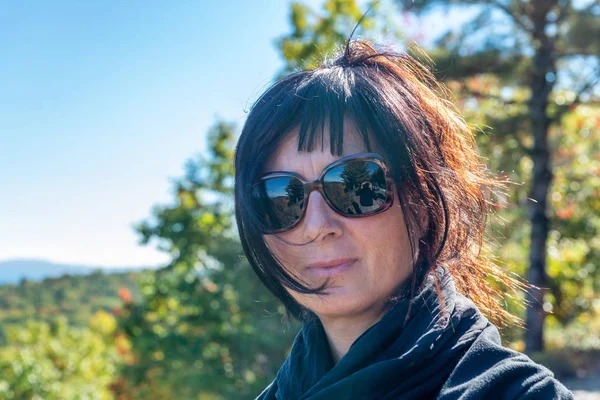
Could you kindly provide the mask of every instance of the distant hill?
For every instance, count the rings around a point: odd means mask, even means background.
[[[32,281],[40,281],[49,278],[55,278],[66,274],[73,275],[86,275],[94,272],[100,269],[107,273],[123,273],[157,268],[152,266],[144,267],[105,267],[84,265],[55,263],[43,260],[29,259],[17,259],[13,260],[0,261],[0,285],[11,284],[18,284],[23,278]]]
[[[149,272],[130,271],[123,273],[105,273],[105,269],[92,269],[93,273],[64,275],[57,277],[48,277],[40,281],[27,280],[15,285],[11,284],[0,285],[0,347],[2,347],[7,327],[12,326],[22,326],[28,320],[51,322],[59,318],[65,317],[70,325],[83,327],[88,325],[91,317],[97,312],[102,311],[118,315],[124,303],[124,296],[138,302],[141,298],[139,283],[140,276]],[[89,268],[82,271],[89,272]]]

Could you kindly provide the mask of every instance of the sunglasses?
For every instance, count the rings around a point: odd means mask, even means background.
[[[381,156],[375,153],[360,153],[341,158],[326,166],[316,181],[310,182],[303,180],[301,176],[292,172],[271,172],[262,176],[253,184],[252,191],[253,208],[258,218],[261,231],[265,234],[273,234],[287,231],[295,227],[304,217],[309,195],[314,190],[318,191],[330,207],[337,213],[348,218],[362,218],[378,214],[390,208],[393,203],[392,181],[389,170]]]

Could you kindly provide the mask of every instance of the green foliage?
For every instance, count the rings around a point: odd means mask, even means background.
[[[545,295],[531,297],[527,344],[534,349],[541,349],[543,325],[537,315],[554,312],[545,325],[554,329],[588,318],[600,309],[598,294],[598,246],[596,238],[600,232],[597,203],[598,194],[597,165],[594,159],[598,151],[598,137],[589,131],[597,122],[599,110],[597,99],[593,97],[600,64],[597,35],[600,30],[599,6],[594,0],[585,4],[569,1],[486,1],[452,0],[452,7],[470,7],[479,13],[458,30],[445,32],[431,52],[437,74],[450,88],[469,122],[485,128],[486,133],[477,138],[481,153],[491,170],[511,178],[518,185],[511,185],[499,213],[501,223],[495,223],[491,232],[496,241],[492,250],[511,271],[535,281],[529,283],[549,288]],[[422,14],[449,4],[438,0],[397,0],[398,4],[406,11]],[[518,295],[509,309],[525,299]],[[547,245],[547,255],[539,243]],[[513,332],[507,335],[513,339],[518,336]]]
[[[112,313],[119,313],[122,303],[117,293],[127,291],[133,300],[139,298],[137,279],[142,273],[107,274],[98,271],[86,276],[65,275],[59,278],[50,278],[40,282],[21,281],[19,285],[0,286],[0,399],[113,399],[113,391],[111,386],[118,378],[120,367],[126,360],[129,345],[126,338],[116,332],[117,322]]]
[[[116,322],[112,316],[99,310],[91,321],[91,326],[76,328],[68,325],[66,318],[60,318],[52,323],[30,321],[19,327],[15,326],[8,329],[6,333],[6,345],[0,348],[0,399],[44,399],[51,400],[74,399],[113,399],[113,394],[109,387],[116,377],[120,360],[117,354],[113,335]]]
[[[297,327],[285,330],[279,320],[283,311],[255,277],[245,259],[236,234],[232,200],[233,152],[236,128],[227,122],[217,122],[209,132],[209,155],[188,161],[184,177],[174,181],[174,203],[156,207],[149,219],[137,225],[143,243],[158,242],[160,248],[171,255],[172,260],[165,268],[143,276],[140,301],[127,301],[120,325],[131,341],[133,361],[124,368],[124,379],[117,392],[130,399],[170,399],[189,398],[222,399],[252,398],[269,383],[287,354]],[[498,202],[498,217],[490,232],[495,241],[490,246],[502,265],[524,276],[530,235],[526,209],[528,194],[525,182],[531,179],[531,125],[528,102],[532,96],[526,78],[533,65],[521,42],[487,40],[473,51],[466,53],[461,41],[472,38],[469,34],[491,21],[491,13],[482,14],[459,35],[447,34],[431,53],[439,73],[451,90],[468,121],[485,131],[476,138],[482,154],[492,171],[503,173],[516,182]],[[549,268],[553,286],[547,307],[554,307],[554,317],[547,320],[551,341],[560,328],[570,333],[572,338],[587,339],[579,327],[597,324],[597,294],[598,273],[593,266],[598,264],[598,221],[588,216],[598,214],[598,184],[594,177],[598,138],[587,128],[597,124],[597,104],[568,108],[559,96],[580,102],[577,92],[554,92],[549,110],[553,119],[551,139],[557,160],[551,198],[556,212],[549,248],[556,248],[556,269],[551,259]],[[317,13],[299,2],[291,6],[292,32],[275,43],[286,61],[285,72],[315,66],[325,53],[344,43],[364,11],[352,0],[331,0]],[[363,33],[386,32],[397,38],[402,36],[393,24],[381,25],[382,15],[376,8],[363,22]],[[592,51],[593,47],[582,38],[581,44],[565,46],[563,50]],[[505,336],[519,349],[520,331],[508,331]],[[516,312],[523,312],[517,306],[524,298],[518,297],[506,305]],[[421,1],[409,6],[423,9],[431,3]],[[582,208],[581,215],[570,207],[575,204]],[[568,28],[569,36],[576,31]],[[581,238],[581,228],[587,233]]]
[[[536,15],[533,3],[493,1],[456,1],[450,3],[453,7],[478,6],[479,14],[460,29],[444,34],[433,49],[427,50],[436,74],[449,88],[459,108],[476,130],[480,130],[477,141],[483,160],[492,172],[506,176],[514,182],[498,200],[497,212],[490,229],[491,242],[489,248],[499,263],[516,274],[526,277],[531,233],[528,210],[532,173],[533,129],[530,105],[532,95],[533,51],[539,44],[539,34],[533,30]],[[555,81],[560,73],[563,84],[555,87],[546,111],[550,126],[549,139],[554,179],[549,195],[552,208],[547,261],[548,289],[543,309],[552,313],[546,323],[550,348],[563,344],[554,333],[561,328],[575,337],[596,321],[600,304],[598,280],[600,279],[597,238],[600,232],[598,220],[598,172],[597,159],[599,139],[596,134],[599,109],[597,99],[586,100],[595,84],[593,67],[599,54],[595,32],[600,28],[597,3],[576,7],[569,1],[556,5],[549,2],[548,32],[554,43],[558,69],[546,77]],[[326,20],[326,26],[335,26],[345,20],[347,15],[325,12],[309,21],[307,17],[319,15],[305,6],[295,5],[292,9],[292,34],[280,39],[280,43],[292,43],[301,51],[289,52],[281,48],[288,70],[311,67],[319,60],[318,53],[307,56],[311,48],[332,49],[335,45],[344,43],[347,36],[322,34],[321,21]],[[405,11],[422,14],[449,3],[435,0],[396,1]],[[507,298],[506,308],[523,317],[524,294],[516,294]],[[522,350],[521,329],[504,331],[505,339],[515,347]],[[379,29],[390,31],[398,30],[395,26],[375,26],[368,24],[370,34]],[[590,340],[573,340],[570,345],[595,346]],[[372,23],[381,23],[377,8],[369,14]],[[422,54],[411,49],[413,55],[422,59]]]
[[[384,15],[375,13],[380,7],[379,1],[369,1],[364,8],[360,7],[356,0],[326,0],[322,7],[322,11],[318,12],[299,2],[292,3],[290,13],[291,33],[280,38],[275,43],[286,63],[283,74],[302,69],[313,68],[321,62],[324,56],[331,53],[334,49],[344,45],[350,34],[368,8],[372,8],[372,12],[365,16],[360,25],[361,32],[373,35],[384,35],[398,38],[400,31],[390,22],[377,24],[378,19],[383,19]]]
[[[237,127],[219,120],[208,132],[209,153],[186,162],[184,176],[174,180],[174,203],[155,207],[150,218],[136,226],[143,244],[155,243],[171,256],[171,262],[160,270],[116,275],[97,273],[83,277],[66,276],[34,283],[0,287],[0,398],[88,399],[252,399],[272,380],[290,348],[299,324],[285,327],[281,322],[283,310],[257,279],[243,255],[233,219],[233,152]],[[502,15],[513,20],[519,33],[514,35],[476,36],[493,24],[498,16],[486,8],[460,31],[444,35],[430,53],[439,77],[445,82],[470,124],[481,131],[476,140],[489,170],[508,176],[514,183],[497,199],[497,214],[491,224],[489,249],[508,270],[525,277],[531,228],[527,222],[528,184],[532,178],[532,124],[530,116],[531,90],[528,77],[533,67],[526,30],[529,22],[517,12],[523,2],[506,2]],[[551,94],[547,112],[550,119],[549,137],[554,178],[549,194],[551,226],[548,242],[547,272],[550,279],[544,309],[552,314],[546,320],[546,336],[550,348],[578,347],[588,349],[600,347],[597,335],[589,334],[600,329],[600,168],[600,106],[593,96],[584,96],[592,88],[574,74],[569,85],[557,86]],[[286,63],[285,72],[316,65],[324,55],[344,43],[364,11],[354,0],[327,0],[320,12],[296,2],[291,7],[292,32],[275,43]],[[574,60],[598,55],[597,41],[598,19],[590,18],[594,9],[574,9],[570,2],[564,2],[565,17],[558,20],[561,9],[556,9],[557,51],[562,71],[570,71]],[[384,11],[376,5],[359,28],[367,34],[401,38],[400,30],[386,19]],[[349,168],[342,176],[351,187],[361,183],[368,172]],[[521,330],[504,331],[505,342],[522,351]],[[401,2],[408,11],[424,12],[438,1]],[[522,316],[524,294],[517,294],[505,307]],[[561,358],[552,356],[545,361],[550,364]],[[576,357],[566,373],[578,366]],[[478,2],[454,1],[461,4]]]
[[[88,275],[83,276],[67,275],[57,278],[49,278],[39,282],[32,282],[24,280],[18,285],[10,285],[0,286],[0,345],[3,345],[4,330],[10,325],[22,325],[26,320],[35,318],[39,322],[53,322],[57,316],[65,317],[71,326],[86,327],[91,317],[98,311],[112,312],[119,309],[122,303],[118,295],[119,289],[126,288],[131,292],[134,299],[139,299],[139,292],[137,278],[141,273],[135,272],[119,274],[106,274],[100,270]]]
[[[343,170],[340,176],[343,180],[347,190],[354,190],[360,187],[361,183],[365,182],[370,180],[370,175],[368,167],[365,163],[355,162],[347,164],[343,167]]]
[[[235,126],[219,121],[208,133],[210,155],[187,162],[185,176],[175,181],[175,203],[154,208],[153,218],[138,225],[144,244],[156,238],[172,256],[172,262],[164,268],[144,277],[141,283],[142,301],[128,303],[120,325],[131,339],[135,362],[125,368],[124,374],[128,382],[124,391],[129,398],[158,399],[204,398],[225,399],[247,398],[257,395],[270,381],[285,357],[296,329],[285,330],[280,321],[283,311],[254,275],[245,258],[234,228],[232,194],[232,164]]]
[[[66,276],[34,283],[0,287],[0,398],[88,399],[252,399],[272,380],[290,348],[299,324],[286,327],[281,322],[283,310],[257,279],[243,255],[233,219],[233,152],[237,127],[219,120],[208,132],[209,153],[186,162],[184,176],[174,180],[174,203],[155,207],[150,217],[136,226],[143,244],[155,243],[171,256],[171,262],[160,270],[118,275],[98,273],[83,277]],[[497,214],[490,228],[490,248],[502,266],[525,277],[531,228],[527,222],[528,184],[532,177],[532,127],[529,104],[532,94],[527,77],[533,66],[526,32],[527,21],[516,12],[523,2],[508,2],[502,14],[514,20],[521,33],[480,41],[473,39],[497,18],[486,8],[460,32],[447,33],[430,52],[437,72],[449,88],[465,117],[480,132],[476,140],[489,170],[503,174],[515,182],[497,200]],[[543,308],[552,313],[546,320],[548,347],[600,348],[597,335],[589,334],[600,329],[600,204],[600,108],[594,96],[583,96],[592,86],[580,85],[575,73],[572,88],[564,85],[552,91],[547,111],[551,121],[549,134],[554,180],[549,194],[552,224],[548,240],[548,263],[549,289]],[[276,44],[286,62],[285,72],[313,66],[336,46],[342,46],[364,11],[354,0],[327,0],[319,13],[298,2],[291,6],[292,33],[279,39]],[[575,10],[569,2],[563,2],[566,17],[557,20],[559,67],[566,71],[572,66],[569,60],[597,55],[598,19],[591,18],[592,8]],[[376,6],[362,23],[362,32],[401,37],[399,29],[384,18],[386,13]],[[347,169],[343,177],[352,187],[362,182],[366,171]],[[521,330],[508,330],[503,337],[512,347],[522,350]],[[401,2],[407,10],[424,12],[438,1]],[[522,316],[523,294],[519,294],[505,306]]]
[[[588,325],[592,332],[591,323],[600,324],[600,272],[597,268],[600,264],[600,159],[600,131],[598,127],[600,123],[600,106],[581,106],[564,117],[560,127],[553,131],[552,136],[557,144],[554,159],[555,170],[554,183],[550,196],[553,207],[553,229],[550,234],[548,244],[548,274],[551,278],[546,308],[553,312],[553,316],[560,325]],[[585,341],[573,341],[581,346],[585,346]],[[595,347],[600,347],[597,335]]]
[[[553,154],[554,179],[549,195],[551,207],[551,229],[548,239],[547,268],[549,290],[545,297],[544,310],[549,313],[545,324],[548,349],[567,347],[586,348],[600,348],[597,336],[589,335],[600,321],[600,274],[596,268],[600,263],[600,219],[600,190],[598,150],[600,139],[596,125],[600,117],[600,107],[591,105],[581,105],[564,117],[561,125],[552,127],[550,135],[555,150]],[[531,180],[532,163],[530,159],[522,157],[521,145],[513,138],[507,138],[504,142],[495,140],[492,134],[482,135],[478,138],[483,153],[488,155],[486,162],[493,171],[501,171],[510,177],[515,184],[510,185],[490,228],[490,235],[493,239],[490,250],[498,257],[498,261],[511,271],[525,277],[530,231],[529,224],[522,223],[528,218],[525,207],[529,200],[526,186],[520,183]],[[477,111],[485,125],[487,121],[486,113],[496,115],[506,108],[490,104],[493,100],[478,101]],[[513,347],[522,350],[519,338],[522,331],[505,332],[507,340],[514,341]],[[518,296],[508,307],[522,317],[523,309],[515,305],[522,302],[525,298]]]

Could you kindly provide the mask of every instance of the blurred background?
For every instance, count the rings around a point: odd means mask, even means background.
[[[424,57],[414,46],[425,49],[430,63],[475,131],[480,151],[491,171],[512,180],[491,221],[487,248],[502,266],[544,290],[514,294],[504,305],[522,319],[528,329],[512,326],[502,329],[503,343],[550,367],[581,399],[600,399],[600,4],[599,0],[382,0],[378,2],[354,0],[228,1],[32,2],[0,3],[0,200],[0,399],[252,399],[271,382],[288,352],[299,325],[283,326],[283,310],[254,276],[243,254],[232,216],[232,156],[237,137],[253,101],[280,75],[316,64],[323,54],[344,43],[363,12],[374,6],[355,35]]]

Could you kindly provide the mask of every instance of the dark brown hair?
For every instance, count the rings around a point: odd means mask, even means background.
[[[301,293],[321,294],[326,285],[315,289],[307,288],[295,280],[267,248],[251,204],[251,187],[268,159],[292,129],[299,127],[298,151],[312,151],[318,142],[318,134],[323,135],[325,120],[329,125],[331,154],[340,156],[343,151],[343,118],[349,118],[360,132],[368,151],[372,151],[372,137],[391,171],[412,244],[419,246],[419,258],[414,266],[411,279],[403,287],[401,295],[413,298],[427,274],[439,265],[445,266],[453,277],[458,291],[470,298],[489,319],[501,326],[516,318],[501,307],[502,293],[490,286],[489,277],[511,289],[522,287],[521,282],[500,268],[482,252],[487,218],[493,204],[494,191],[503,188],[503,182],[491,176],[478,154],[472,131],[451,102],[447,90],[437,82],[429,68],[406,53],[377,50],[369,41],[349,41],[345,49],[326,60],[318,68],[293,73],[274,83],[254,104],[248,116],[236,149],[235,162],[235,212],[242,245],[252,267],[267,288],[285,304],[286,314],[303,321],[314,316],[292,298],[283,286]],[[424,217],[426,227],[419,227],[419,219]]]

